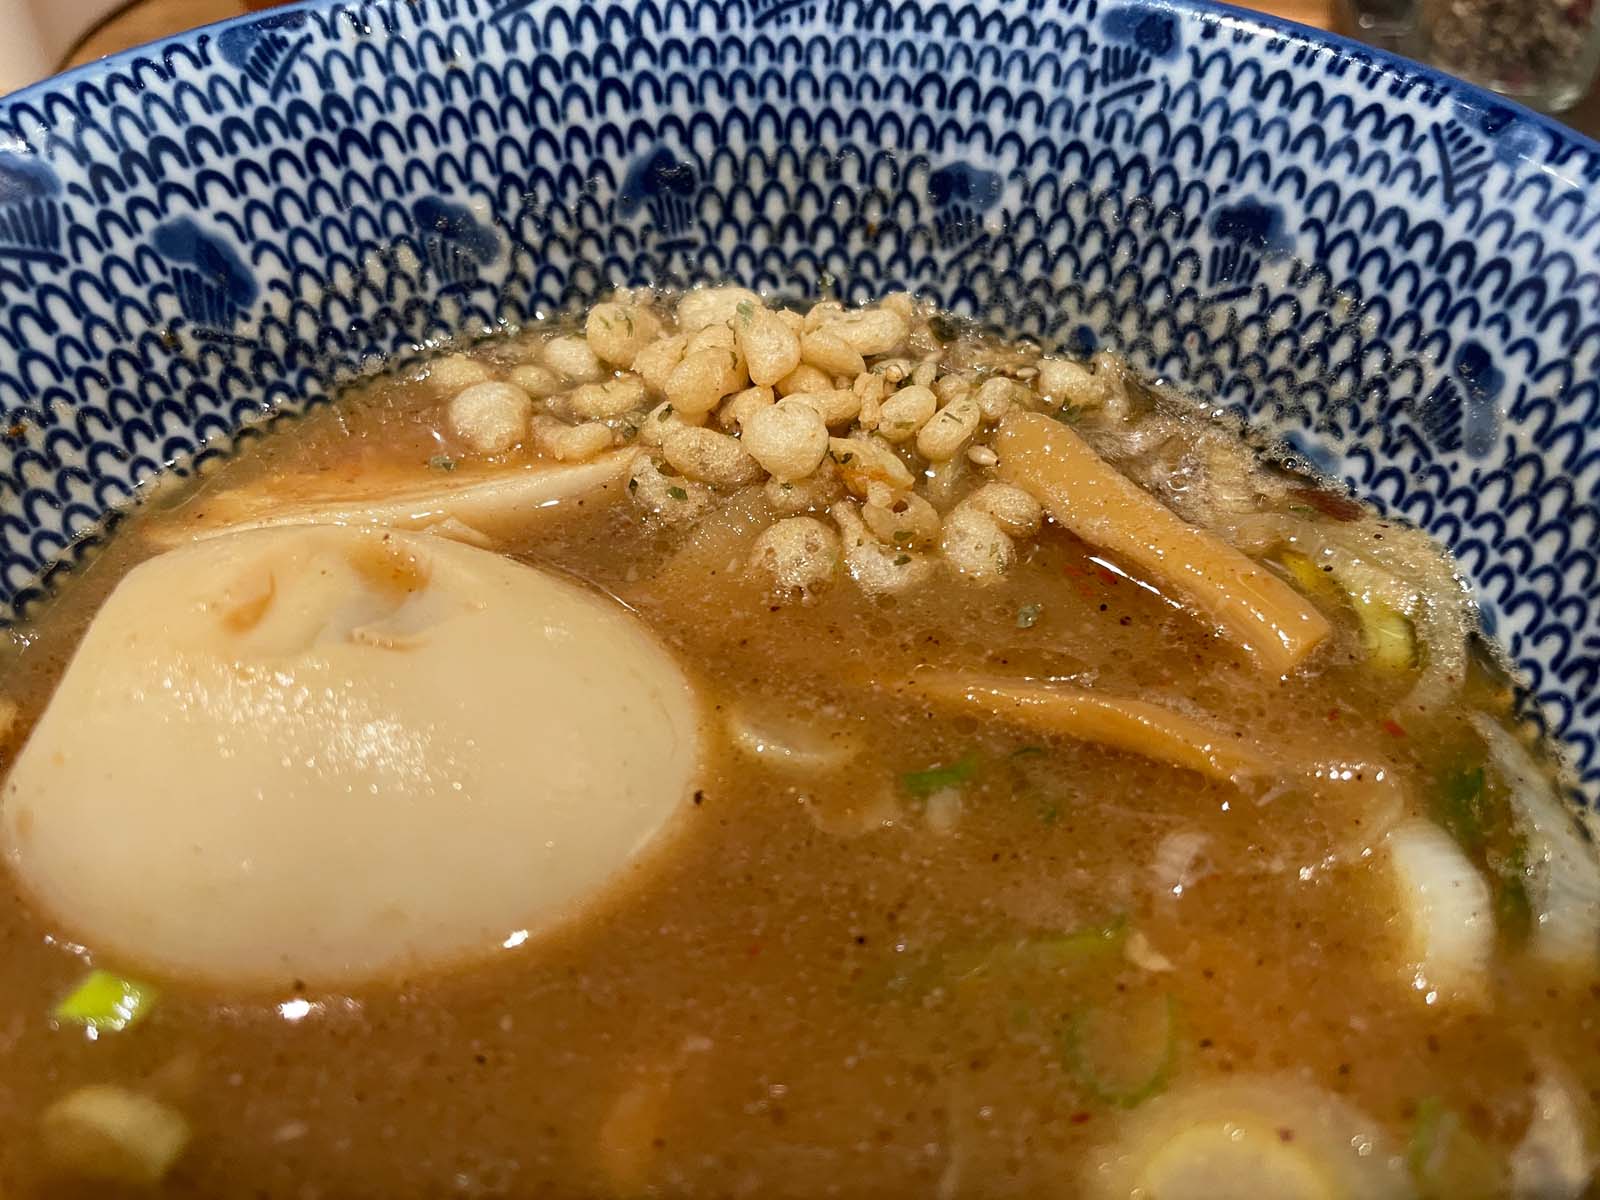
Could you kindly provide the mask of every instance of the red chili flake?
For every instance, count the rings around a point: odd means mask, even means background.
[[[1108,586],[1114,586],[1118,584],[1119,580],[1118,576],[1113,572],[1103,567],[1096,569],[1100,581]]]
[[[1330,721],[1335,721],[1339,720],[1341,715],[1339,710],[1337,708],[1333,708],[1328,711],[1327,718]]]
[[[1280,1127],[1276,1132],[1281,1142],[1289,1143],[1294,1140],[1294,1132],[1291,1128],[1285,1127]]]
[[[1070,1122],[1075,1125],[1080,1125],[1088,1122],[1091,1118],[1091,1113],[1084,1111],[1079,1111],[1071,1114],[1069,1118]]]
[[[1385,719],[1382,723],[1382,728],[1393,737],[1407,737],[1407,731],[1400,725],[1392,719]]]
[[[761,952],[761,947],[759,943],[751,943],[747,952],[752,957],[757,955]]]

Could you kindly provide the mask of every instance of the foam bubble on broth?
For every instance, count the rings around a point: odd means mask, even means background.
[[[621,875],[666,828],[685,798],[698,755],[696,700],[676,664],[629,614],[556,576],[466,546],[415,535],[323,527],[232,534],[160,556],[132,571],[102,607],[12,773],[3,796],[5,852],[27,889],[58,919],[100,948],[160,971],[224,982],[340,981],[480,954],[553,924]]]

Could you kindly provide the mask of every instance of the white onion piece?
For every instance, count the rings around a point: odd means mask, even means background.
[[[1591,843],[1580,832],[1575,814],[1561,799],[1552,780],[1533,760],[1527,749],[1504,726],[1479,713],[1472,722],[1488,748],[1493,764],[1509,790],[1518,829],[1528,841],[1528,890],[1535,917],[1532,952],[1547,961],[1581,967],[1594,967],[1600,952],[1600,862]]]
[[[850,792],[841,800],[835,793],[830,800],[807,794],[798,798],[814,826],[822,832],[841,837],[852,838],[893,826],[901,816],[893,794],[887,787]]]
[[[1305,831],[1312,835],[1307,845],[1292,845],[1302,866],[1328,866],[1359,861],[1366,857],[1406,815],[1406,791],[1399,777],[1380,762],[1344,760],[1311,763],[1300,771],[1297,784],[1307,792],[1312,805],[1304,820]]]
[[[1128,935],[1124,944],[1124,953],[1128,961],[1146,971],[1154,973],[1170,972],[1175,969],[1170,959],[1155,948],[1142,930],[1134,929]]]
[[[519,466],[420,472],[416,468],[361,464],[343,472],[276,475],[230,491],[204,492],[150,524],[147,536],[159,545],[171,546],[232,532],[276,526],[323,525],[375,526],[414,531],[430,530],[475,545],[474,535],[492,537],[514,534],[539,512],[621,481],[630,471],[636,451],[624,448],[580,464],[531,463]]]
[[[1158,893],[1178,897],[1200,880],[1213,873],[1213,868],[1204,858],[1205,849],[1210,840],[1206,834],[1191,829],[1166,835],[1157,846],[1152,873]]]
[[[1488,967],[1494,945],[1492,898],[1487,883],[1451,837],[1430,821],[1413,817],[1390,832],[1387,841],[1404,917],[1409,927],[1408,973],[1413,987],[1431,1003],[1447,998],[1480,1004],[1486,999]]]
[[[853,730],[809,715],[799,716],[757,712],[742,707],[731,713],[727,721],[729,734],[736,748],[752,759],[773,768],[805,774],[838,770],[849,764],[861,751],[860,738]]]
[[[1595,1159],[1588,1145],[1587,1129],[1592,1120],[1588,1107],[1569,1079],[1548,1069],[1540,1077],[1534,1091],[1534,1109],[1528,1128],[1510,1158],[1513,1195],[1519,1200],[1577,1200],[1585,1191],[1595,1172]]]
[[[954,833],[959,824],[963,806],[962,793],[958,787],[946,787],[935,790],[926,800],[924,806],[924,818],[927,828],[937,836],[947,836]]]

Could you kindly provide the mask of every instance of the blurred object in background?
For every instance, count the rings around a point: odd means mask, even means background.
[[[1400,54],[1414,54],[1416,27],[1416,0],[1339,0],[1336,27],[1340,32],[1372,45]]]
[[[82,36],[84,32],[100,23],[120,4],[122,0],[0,0],[0,28],[5,34],[0,40],[0,94],[33,82],[57,70],[62,57]]]
[[[1547,112],[1561,112],[1573,106],[1588,92],[1600,60],[1600,37],[1595,0],[1418,0],[1416,56],[1452,73]]]

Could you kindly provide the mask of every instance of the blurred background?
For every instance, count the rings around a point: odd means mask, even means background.
[[[1327,29],[1422,60],[1550,113],[1591,135],[1600,134],[1600,92],[1593,85],[1600,54],[1597,0],[1254,0],[1248,5],[1300,23]],[[0,42],[0,94],[68,67],[191,28],[273,5],[277,0],[9,0],[0,0],[0,25],[9,35]]]

